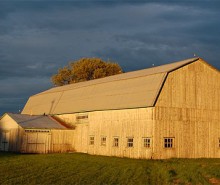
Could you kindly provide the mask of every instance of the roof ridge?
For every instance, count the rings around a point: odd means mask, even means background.
[[[111,76],[106,78],[100,79],[79,83],[69,85],[50,89],[34,96],[30,97],[23,110],[22,113],[32,113],[33,110],[35,114],[40,114],[44,113],[54,115],[64,113],[82,112],[106,110],[114,110],[138,107],[150,107],[154,105],[159,93],[161,88],[168,73],[178,69],[182,67],[192,63],[198,60],[198,57],[189,59],[173,63],[146,69],[127,73],[118,75]],[[53,111],[51,114],[51,110]]]
[[[106,83],[109,83],[115,81],[119,81],[126,80],[143,77],[163,73],[168,73],[172,71],[182,67],[198,60],[200,58],[196,57],[198,58],[192,58],[184,60],[166,64],[158,66],[148,68],[129,72],[116,75],[114,75],[98,79],[91,80],[89,81],[85,81],[77,83],[70,84],[62,86],[54,87],[40,93],[34,95],[31,97],[36,96],[48,93],[61,92],[75,89],[82,88],[95,85]],[[171,65],[178,64],[176,63],[181,63],[183,62],[187,62],[183,64],[170,70],[167,70],[158,72],[154,72],[147,74],[142,74],[134,76],[128,77],[127,78],[125,77],[123,78],[125,75],[127,76],[131,74],[150,71],[150,70],[157,69]],[[116,77],[120,77],[119,76],[123,77],[119,79],[116,79]],[[66,88],[72,86],[71,87],[73,88],[63,89]],[[87,83],[86,85],[82,85],[83,83]],[[103,80],[107,80],[106,79],[108,78],[107,82]],[[50,90],[55,90],[55,91],[50,92],[52,91]],[[99,80],[99,82],[96,81]],[[96,83],[94,82],[95,80],[96,82]],[[59,90],[56,90],[57,88]]]

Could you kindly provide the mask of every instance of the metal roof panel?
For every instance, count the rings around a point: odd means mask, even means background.
[[[159,93],[168,72],[172,71],[197,60],[199,58],[194,58],[186,60],[157,67],[131,72],[107,77],[100,79],[83,82],[52,88],[48,90],[30,97],[21,114],[31,114],[35,115],[50,114],[59,114],[79,112],[102,110],[122,109],[140,107],[148,107],[153,106]]]

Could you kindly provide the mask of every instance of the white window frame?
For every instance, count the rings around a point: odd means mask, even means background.
[[[151,148],[152,146],[152,138],[150,137],[143,137],[143,147],[146,148]]]
[[[164,137],[164,143],[163,144],[165,145],[163,145],[165,149],[170,149],[174,148],[174,142],[175,138],[173,137]]]
[[[89,145],[94,145],[95,143],[95,136],[89,136]]]
[[[113,137],[113,147],[119,147],[119,137]]]
[[[76,123],[79,124],[88,123],[89,117],[88,113],[80,113],[76,114],[75,120],[76,118]]]
[[[134,137],[127,137],[127,148],[133,148],[134,146]]]
[[[106,146],[107,137],[105,136],[101,136],[101,146]]]

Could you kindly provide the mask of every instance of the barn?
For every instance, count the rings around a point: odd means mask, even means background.
[[[67,125],[71,125],[74,127],[73,134],[73,146],[75,151],[97,155],[115,156],[122,157],[155,159],[178,158],[220,158],[220,75],[219,70],[213,67],[199,57],[185,60],[142,70],[125,73],[100,79],[63,86],[59,87],[55,87],[30,97],[22,111],[22,115],[37,116],[47,115],[48,116],[53,116],[56,120],[60,120]]]
[[[73,127],[69,127],[68,125],[64,125],[59,122],[51,116],[34,116],[17,114],[7,113],[2,116],[0,123],[0,151],[9,151],[25,153],[48,153],[67,152],[74,151],[73,144],[73,138],[74,134],[73,131]]]

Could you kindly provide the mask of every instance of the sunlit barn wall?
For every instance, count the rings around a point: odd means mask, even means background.
[[[91,154],[113,156],[125,157],[138,158],[152,158],[153,147],[147,148],[143,147],[143,138],[147,137],[149,138],[153,138],[153,112],[154,108],[138,108],[136,109],[114,110],[89,112],[87,121],[79,123],[75,119],[77,114],[72,114],[60,115],[59,117],[64,120],[70,123],[71,122],[76,125],[75,134],[75,148],[77,152],[82,152]],[[127,137],[134,139],[133,147],[127,147]],[[119,147],[113,147],[113,138],[118,136],[119,142]],[[94,145],[89,145],[89,139],[90,135],[95,137]],[[106,146],[101,146],[101,137],[106,137]]]
[[[220,157],[219,141],[220,133],[220,93],[220,80],[219,71],[213,68],[199,59],[200,60],[169,73],[156,102],[155,107],[149,108],[144,108],[117,110],[95,111],[82,114],[88,114],[88,120],[79,123],[76,119],[77,114],[72,114],[58,115],[62,119],[76,125],[75,138],[74,137],[76,151],[81,152],[100,155],[139,158],[148,158],[161,159],[174,157],[181,158],[199,158],[203,157],[216,158]],[[143,148],[143,137],[148,137],[152,139],[151,148]],[[164,148],[164,138],[173,138],[173,148]],[[127,137],[134,137],[134,146],[130,148],[127,145]],[[113,147],[113,137],[119,137],[119,147]],[[95,136],[95,145],[89,145],[89,136]],[[106,136],[106,146],[101,146],[101,137]]]
[[[75,151],[74,146],[74,130],[50,129],[37,128],[33,129],[34,128],[27,129],[29,128],[23,128],[14,120],[6,113],[0,120],[0,151],[6,151],[26,153],[52,153],[71,152]]]
[[[7,115],[5,115],[0,121],[0,151],[8,151],[19,152],[22,145],[22,136],[24,132],[22,128],[12,119]]]
[[[169,74],[163,87],[155,107],[155,133],[154,137],[155,145],[155,158],[168,158],[172,157],[185,158],[199,158],[203,157],[212,158],[220,158],[220,152],[219,140],[220,136],[220,75],[219,71],[213,68],[199,58],[199,61],[195,62],[170,73]],[[174,137],[174,148],[168,149],[164,149],[163,138],[165,137]]]

